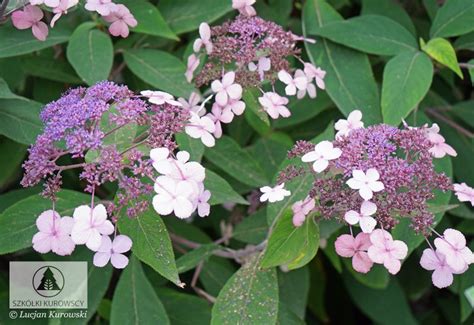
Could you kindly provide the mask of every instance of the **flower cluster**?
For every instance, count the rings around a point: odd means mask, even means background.
[[[346,120],[339,120],[335,125],[337,132],[335,141],[323,141],[315,145],[305,142],[298,142],[288,154],[289,158],[301,157],[302,163],[308,163],[307,170],[290,165],[280,176],[279,181],[288,181],[305,173],[314,174],[314,182],[306,198],[293,204],[293,224],[297,227],[301,226],[309,215],[316,214],[323,218],[332,218],[350,225],[351,232],[338,237],[335,244],[336,252],[343,257],[352,257],[352,263],[355,270],[362,273],[367,273],[375,263],[384,265],[390,273],[395,274],[400,270],[401,262],[408,254],[408,246],[400,240],[394,240],[389,231],[399,222],[400,218],[410,218],[413,230],[426,236],[435,233],[437,237],[434,242],[435,248],[426,249],[420,262],[423,268],[433,271],[433,284],[438,287],[445,287],[452,283],[454,274],[465,273],[469,264],[474,263],[474,256],[467,246],[464,236],[458,230],[448,229],[441,236],[432,229],[434,219],[429,203],[434,197],[434,190],[446,191],[453,189],[460,202],[471,202],[474,206],[474,190],[464,183],[453,185],[445,174],[436,172],[433,160],[447,155],[456,156],[456,152],[439,133],[439,127],[435,124],[430,127],[426,125],[418,128],[405,126],[401,129],[382,124],[364,128],[361,111],[353,111]],[[271,202],[283,200],[285,189],[280,184],[270,192],[267,188],[262,188],[262,199],[273,198]],[[352,226],[360,226],[361,231],[354,238]]]
[[[108,236],[115,232],[113,224],[107,218],[108,214],[114,223],[123,214],[133,218],[148,210],[151,202],[157,212],[163,215],[175,214],[179,218],[189,218],[196,210],[201,217],[209,215],[209,200],[211,193],[204,188],[205,170],[199,163],[189,161],[190,156],[186,151],[173,152],[177,147],[174,135],[194,126],[189,121],[190,115],[195,114],[192,107],[185,107],[169,94],[158,91],[143,91],[140,97],[126,87],[105,81],[88,88],[81,87],[69,90],[59,99],[45,106],[40,115],[45,125],[44,131],[29,150],[29,158],[23,165],[25,173],[21,183],[26,187],[36,185],[44,180],[43,196],[53,201],[53,210],[46,211],[38,217],[37,224],[39,231],[33,238],[33,248],[42,254],[51,251],[60,255],[70,255],[76,246],[84,244],[96,253],[94,263],[98,266],[104,266],[110,260],[116,268],[126,267],[127,260],[123,253],[131,248],[131,240],[123,235],[116,236],[113,241]],[[60,217],[54,208],[57,192],[61,189],[63,171],[77,168],[82,170],[78,176],[85,182],[84,191],[92,193],[91,206],[81,206],[75,209],[73,217]],[[102,204],[94,205],[95,194],[102,184],[113,182],[118,186],[114,201],[107,202],[107,208]],[[64,165],[67,154],[73,159],[72,164]],[[154,190],[157,194],[152,198]]]
[[[272,118],[289,117],[291,113],[287,106],[289,99],[277,93],[274,86],[279,79],[285,87],[285,95],[290,96],[297,95],[298,100],[307,94],[312,98],[316,97],[316,88],[325,89],[324,79],[325,72],[311,64],[303,61],[299,56],[300,51],[295,44],[302,40],[311,41],[284,30],[281,26],[258,17],[252,5],[256,0],[233,0],[233,8],[238,10],[240,14],[233,20],[211,28],[207,23],[203,22],[199,28],[199,37],[193,44],[194,53],[188,57],[186,76],[189,83],[195,78],[195,82],[198,87],[209,85],[215,97],[210,114],[206,114],[203,104],[191,118],[191,124],[195,126],[185,130],[190,136],[201,139],[208,146],[213,146],[214,142],[210,135],[219,138],[222,133],[221,123],[230,123],[235,115],[241,115],[247,105],[241,100],[244,92],[256,90],[262,94],[257,98],[263,110]],[[302,69],[291,70],[289,60],[292,56],[301,62]],[[196,72],[203,58],[207,59],[201,70]],[[196,97],[189,99],[188,104],[197,105]]]
[[[128,236],[122,235],[115,236],[113,243],[109,236],[114,233],[114,226],[111,221],[107,219],[107,212],[104,205],[100,204],[92,208],[86,205],[77,207],[74,211],[73,218],[65,216],[61,217],[54,209],[43,212],[37,219],[36,224],[39,232],[34,235],[32,241],[34,250],[44,254],[50,252],[63,256],[72,254],[76,246],[85,244],[90,250],[96,252],[93,261],[95,266],[104,267],[110,261],[114,267],[120,269],[125,268],[128,264],[128,258],[122,254],[129,251],[132,246],[132,241]]]
[[[200,217],[208,216],[210,212],[210,206],[208,202],[212,193],[205,189],[203,182],[205,178],[205,169],[197,162],[189,161],[190,156],[188,152],[184,151],[180,151],[176,154],[176,158],[170,156],[170,151],[164,147],[151,150],[150,155],[153,162],[153,166],[160,175],[156,180],[154,187],[156,194],[153,199],[153,205],[156,211],[162,215],[168,215],[174,212],[177,217],[182,219],[190,217],[196,208]]]
[[[79,0],[30,0],[28,5],[23,8],[12,13],[12,22],[15,27],[22,30],[31,28],[33,34],[37,39],[42,41],[46,40],[49,32],[47,24],[42,21],[44,16],[41,6],[45,7],[45,10],[52,11],[54,15],[50,22],[51,29],[60,18],[62,15],[67,14],[70,9],[78,5]],[[129,34],[129,27],[136,27],[138,23],[127,7],[122,4],[116,4],[109,0],[87,0],[85,4],[85,9],[92,12],[97,12],[106,22],[110,23],[109,30],[110,34],[114,36],[120,36],[126,38]]]

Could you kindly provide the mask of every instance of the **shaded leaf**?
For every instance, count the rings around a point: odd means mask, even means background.
[[[215,205],[230,202],[241,204],[248,204],[248,201],[246,200],[232,188],[230,184],[223,178],[209,169],[206,169],[206,177],[204,181],[205,188],[211,192],[211,197],[209,201],[210,205]]]
[[[17,142],[24,144],[31,144],[35,142],[36,138],[41,132],[43,126],[39,118],[39,114],[42,106],[43,105],[37,102],[29,100],[21,100],[12,99],[8,100],[0,100],[0,133]]]
[[[474,2],[470,0],[447,0],[443,6],[437,10],[437,12],[430,30],[430,34],[431,38],[440,37],[448,37],[461,35],[474,30]]]
[[[361,15],[374,14],[385,16],[397,22],[404,27],[414,35],[416,35],[416,30],[414,25],[410,17],[401,5],[397,2],[390,0],[362,0],[362,10]]]

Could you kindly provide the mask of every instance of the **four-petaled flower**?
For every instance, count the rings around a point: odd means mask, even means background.
[[[27,5],[23,10],[19,10],[12,13],[12,22],[15,27],[20,30],[32,28],[32,33],[38,40],[45,41],[48,35],[48,27],[45,23],[41,21],[44,15],[41,9],[31,5]]]
[[[466,240],[464,236],[460,231],[453,229],[448,228],[443,233],[443,237],[435,239],[434,243],[438,251],[446,257],[446,262],[454,271],[459,272],[463,271],[469,264],[473,263],[473,254],[471,250],[466,246]]]
[[[193,48],[194,52],[199,52],[202,46],[205,46],[207,54],[211,54],[213,49],[213,45],[211,41],[211,33],[210,26],[206,23],[204,22],[200,24],[199,29],[200,38],[196,39],[193,45]]]
[[[197,114],[191,111],[191,119],[190,117],[189,122],[185,127],[185,132],[191,137],[197,139],[201,139],[204,145],[208,147],[213,147],[215,144],[215,139],[212,135],[215,131],[215,125],[212,119],[206,116],[201,117]]]
[[[292,222],[293,220],[293,225],[297,227],[301,226],[304,222],[306,218],[307,215],[314,209],[315,205],[315,200],[308,196],[303,200],[301,200],[296,202],[292,205],[293,217]]]
[[[470,202],[473,207],[474,205],[474,188],[470,187],[465,183],[460,183],[462,184],[454,184],[454,188],[455,194],[459,201],[462,202]]]
[[[91,250],[95,251],[100,247],[102,238],[101,235],[111,235],[114,231],[114,227],[111,221],[107,220],[107,212],[105,206],[101,204],[97,204],[92,210],[90,206],[84,205],[77,207],[73,213],[74,223],[71,233],[71,237],[75,244],[85,244]]]
[[[307,87],[308,80],[306,76],[307,75],[299,75],[294,78],[286,71],[282,70],[278,72],[278,76],[279,80],[286,84],[285,91],[286,95],[287,95],[291,96],[296,94],[297,93],[297,89],[301,90],[305,90]]]
[[[257,15],[255,9],[251,6],[257,1],[255,0],[232,0],[232,8],[238,10],[241,14],[249,17]]]
[[[311,82],[314,77],[317,86],[321,89],[325,90],[325,84],[324,80],[326,73],[326,71],[325,71],[320,68],[316,68],[313,64],[309,63],[305,63],[304,66],[304,72]]]
[[[364,201],[361,206],[360,213],[356,211],[352,210],[346,212],[344,217],[346,221],[351,225],[359,224],[361,228],[364,233],[371,233],[374,229],[377,223],[375,218],[371,217],[377,210],[377,206],[372,202],[368,201]]]
[[[328,141],[322,141],[316,145],[314,151],[312,151],[303,155],[302,160],[304,162],[314,162],[312,166],[315,172],[319,173],[325,170],[328,166],[330,161],[339,158],[343,152],[338,148],[334,148],[332,142]]]
[[[122,255],[131,249],[132,245],[132,240],[128,236],[124,235],[117,235],[112,242],[109,236],[102,236],[102,240],[101,245],[97,251],[94,255],[93,260],[93,264],[98,267],[103,267],[108,264],[109,260],[111,262],[112,266],[118,269],[122,269],[126,267],[129,261],[127,256]]]
[[[263,194],[261,195],[260,200],[262,202],[268,201],[271,203],[279,201],[281,201],[287,196],[292,195],[290,194],[292,193],[284,188],[285,183],[282,183],[272,188],[272,187],[267,186],[261,187],[260,190]]]
[[[47,210],[40,214],[36,221],[36,224],[39,231],[32,237],[33,249],[40,253],[44,254],[51,251],[62,256],[69,255],[73,252],[75,245],[70,236],[74,221],[71,217],[62,217],[56,212],[52,210]]]
[[[269,58],[265,57],[260,57],[258,61],[257,66],[254,62],[250,62],[248,65],[249,70],[252,71],[258,71],[259,76],[261,81],[265,80],[264,79],[264,74],[265,72],[270,70],[271,66],[271,61]]]
[[[111,11],[109,15],[103,17],[105,21],[111,23],[109,30],[110,34],[114,36],[120,36],[124,38],[128,37],[129,33],[129,27],[135,27],[139,24],[127,7],[121,4],[117,4],[113,10]]]
[[[429,271],[434,271],[432,274],[432,279],[433,285],[439,288],[443,288],[447,287],[451,285],[453,281],[453,274],[459,274],[464,273],[466,269],[458,272],[454,270],[447,264],[445,255],[438,251],[434,251],[431,247],[424,250],[420,261],[420,265],[425,269]]]
[[[141,91],[141,95],[145,97],[147,97],[149,102],[158,105],[162,105],[166,103],[171,105],[178,106],[182,106],[182,104],[178,101],[176,101],[172,95],[168,93],[162,91],[158,91],[144,90],[146,91]]]
[[[353,177],[349,179],[346,183],[349,187],[353,189],[358,190],[361,197],[365,200],[370,200],[373,196],[373,192],[377,192],[381,191],[385,188],[383,183],[379,180],[380,176],[377,170],[373,168],[369,168],[365,174],[362,170],[353,170],[352,175]]]
[[[364,123],[360,120],[362,120],[362,112],[359,110],[353,110],[349,115],[347,119],[348,120],[342,119],[338,120],[335,124],[335,128],[338,132],[337,131],[336,138],[338,139],[349,135],[350,131],[364,127]]]
[[[367,251],[371,245],[371,243],[369,235],[365,233],[359,233],[355,238],[351,235],[347,234],[342,235],[338,237],[335,243],[335,247],[337,254],[343,257],[352,257],[352,265],[355,271],[362,273],[366,273],[369,272],[373,265],[373,261],[369,257]]]
[[[441,135],[436,133],[430,132],[428,134],[428,138],[433,145],[433,147],[428,151],[436,158],[442,158],[447,154],[454,157],[457,156],[457,152],[450,145],[445,142],[445,138]]]
[[[214,80],[211,84],[211,87],[214,93],[216,93],[216,101],[220,106],[224,106],[229,102],[229,98],[236,100],[241,98],[242,94],[242,88],[240,84],[234,83],[235,79],[235,72],[231,71],[223,75],[222,81],[218,80]]]
[[[291,113],[286,106],[289,102],[288,98],[281,96],[274,92],[267,92],[263,94],[263,96],[258,98],[259,101],[263,108],[268,114],[268,115],[274,119],[276,119],[280,116],[285,117],[290,117]]]
[[[393,239],[390,233],[382,229],[375,229],[370,235],[370,240],[372,244],[368,249],[368,255],[374,263],[383,264],[386,269],[392,274],[398,273],[401,267],[401,263],[400,260],[404,259],[407,255],[408,249],[407,245],[403,242],[399,240],[393,240]]]

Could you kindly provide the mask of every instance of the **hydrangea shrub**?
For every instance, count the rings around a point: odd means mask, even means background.
[[[400,323],[443,322],[470,323],[474,317],[473,232],[474,180],[472,176],[472,98],[474,8],[468,0],[426,1],[359,1],[309,0],[301,2],[273,0],[180,1],[114,0],[3,0],[0,5],[0,145],[4,151],[0,160],[0,253],[4,262],[38,260],[87,261],[89,270],[89,305],[85,322],[123,323],[282,324],[325,322]]]

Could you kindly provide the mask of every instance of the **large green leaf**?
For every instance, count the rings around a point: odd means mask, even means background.
[[[125,51],[124,55],[125,61],[130,70],[141,79],[153,86],[176,96],[187,98],[195,90],[193,86],[186,81],[184,75],[186,67],[181,61],[174,56],[166,52],[149,49],[135,49]]]
[[[34,195],[20,201],[7,208],[0,216],[0,254],[11,253],[32,246],[32,236],[38,231],[35,223],[38,216],[46,210],[52,209],[52,204],[50,200],[45,199],[38,195]],[[56,202],[56,211],[62,216],[71,216],[75,208],[80,205],[90,203],[90,195],[68,190],[64,190],[58,193],[58,198]]]
[[[181,285],[176,265],[171,242],[165,225],[158,214],[151,207],[149,210],[134,218],[129,218],[124,216],[119,219],[119,228],[121,233],[130,237],[133,241],[132,251],[134,255],[142,261],[149,265],[159,273],[166,278],[177,285]]]
[[[213,243],[209,244],[204,244],[192,250],[178,258],[176,261],[177,268],[179,273],[183,273],[188,271],[196,267],[200,263],[207,259],[207,258],[213,254],[213,252],[220,248],[220,246]]]
[[[150,35],[159,36],[173,40],[180,40],[176,35],[170,28],[159,11],[156,6],[149,2],[144,0],[121,0],[117,2],[124,3],[134,16],[138,23],[137,27],[131,28],[131,31]]]
[[[225,259],[215,257],[211,257],[204,265],[201,271],[200,280],[204,288],[210,295],[217,296],[221,290],[230,278],[235,272],[235,269],[229,261]]]
[[[83,82],[76,74],[76,73],[69,63],[65,60],[57,59],[51,57],[41,56],[28,56],[22,60],[22,68],[28,75],[43,78],[48,80],[57,81],[63,83],[79,84]],[[44,79],[40,81],[44,83]]]
[[[308,267],[304,267],[299,269],[288,272],[278,272],[279,296],[280,304],[286,306],[301,319],[305,319],[305,313],[308,301],[308,295],[310,287],[310,273]]]
[[[390,0],[362,0],[362,8],[361,15],[373,14],[385,16],[397,22],[408,30],[414,35],[416,35],[416,30],[412,20],[408,14],[400,4],[394,1]]]
[[[259,138],[253,146],[249,148],[250,151],[255,158],[260,164],[261,166],[265,166],[264,171],[269,179],[273,179],[276,173],[280,172],[279,167],[282,162],[286,158],[288,150],[292,147],[292,140],[288,143],[283,143],[280,141],[276,141],[269,138]]]
[[[393,125],[398,125],[421,101],[425,96],[430,88],[433,77],[433,66],[428,56],[421,52],[414,51],[400,54],[390,60],[385,67],[383,75],[382,96],[381,104],[382,108],[383,119],[385,123]]]
[[[228,281],[219,294],[212,310],[212,319],[211,324],[215,325],[248,324],[275,324],[278,316],[278,304],[279,300],[278,291],[278,284],[276,270],[272,268],[265,270],[259,269],[260,260],[260,256],[255,255],[246,262]]]
[[[453,71],[463,80],[463,76],[457,60],[456,53],[453,47],[450,42],[442,38],[434,38],[425,44],[422,40],[421,46],[422,50],[428,54],[431,57],[440,63],[446,66]]]
[[[164,306],[172,325],[206,325],[210,324],[211,318],[211,308],[207,302],[194,295],[179,292],[163,287],[156,289],[156,291]]]
[[[4,79],[0,78],[0,99],[25,99],[22,97],[17,95],[12,92],[11,91],[7,83]]]
[[[379,324],[396,325],[403,324],[405,325],[418,324],[411,312],[409,305],[402,289],[395,278],[393,278],[387,288],[383,290],[372,289],[365,286],[354,280],[346,273],[343,276],[345,285],[353,301],[360,309],[364,313],[375,322]]]
[[[10,57],[30,53],[56,45],[67,42],[71,33],[69,30],[64,29],[57,25],[56,28],[50,30],[48,37],[45,41],[40,41],[35,38],[29,30],[19,30],[8,24],[1,27],[0,30],[0,58]]]
[[[23,144],[31,144],[36,141],[36,137],[42,132],[42,124],[39,118],[39,115],[42,105],[34,101],[28,100],[22,100],[11,99],[7,100],[0,100],[0,133],[11,139]]]
[[[463,35],[455,40],[454,45],[457,50],[458,49],[465,49],[469,50],[474,51],[474,32],[471,32],[471,33],[464,35]]]
[[[268,226],[266,216],[266,208],[262,208],[254,213],[246,217],[240,222],[236,225],[234,229],[232,238],[243,242],[252,244],[256,245],[260,243],[266,239],[268,231]]]
[[[17,202],[27,198],[33,195],[37,194],[41,191],[41,187],[37,186],[35,187],[28,188],[22,189],[12,190],[6,193],[0,195],[0,214],[9,207]]]
[[[95,24],[90,21],[79,26],[72,35],[67,48],[67,58],[77,73],[86,84],[92,85],[100,81],[108,79],[113,63],[113,45],[109,35],[93,28]]]
[[[290,209],[277,221],[271,233],[261,264],[263,268],[272,267],[282,265],[293,265],[297,267],[289,267],[294,268],[303,266],[301,261],[308,262],[316,255],[319,244],[319,229],[313,218],[308,217],[302,226],[298,227],[294,226],[292,220],[293,215]]]
[[[396,55],[403,52],[418,49],[417,42],[411,33],[398,23],[386,17],[377,15],[364,15],[347,20],[331,22],[323,25],[317,30],[317,34],[340,44],[368,53],[380,55]]]
[[[206,150],[205,157],[214,164],[218,166],[227,173],[241,182],[248,185],[256,187],[266,185],[270,182],[269,181],[262,169],[262,168],[253,158],[249,153],[244,150],[231,138],[227,136],[224,136],[217,141],[215,146]]]
[[[123,324],[170,324],[169,319],[161,302],[145,275],[138,259],[132,255],[129,264],[122,274],[115,290],[112,302],[111,317],[110,324],[114,325]]]
[[[285,211],[291,208],[292,204],[299,200],[303,200],[308,194],[314,181],[314,177],[311,172],[307,172],[302,176],[298,177],[285,184],[285,188],[291,192],[291,195],[285,198],[285,200],[269,204],[267,208],[267,220],[269,224],[271,224],[283,215]],[[324,140],[332,140],[334,137],[334,131],[332,123],[327,126],[327,127],[321,134],[311,141],[316,144]],[[280,166],[279,170],[282,170],[290,164],[301,167],[307,165],[300,160],[302,159],[285,159]]]
[[[448,37],[462,35],[474,30],[474,2],[471,0],[447,0],[443,6],[439,9],[438,9],[430,31],[430,35],[432,38],[437,37]]]
[[[18,172],[20,170],[21,164],[26,154],[27,147],[5,138],[0,137],[0,152],[3,152],[0,156],[0,189],[10,181]]]
[[[211,192],[211,197],[209,201],[210,205],[215,205],[230,202],[241,204],[248,204],[248,201],[246,200],[232,188],[230,184],[223,178],[209,169],[206,169],[206,177],[204,181],[205,188]]]
[[[200,162],[204,153],[205,148],[204,145],[200,139],[196,139],[192,138],[182,131],[181,133],[175,134],[175,138],[178,144],[180,150],[187,151],[190,155],[190,160]]]
[[[366,124],[374,124],[382,121],[380,109],[379,91],[367,55],[340,45],[335,44],[330,41],[325,39],[317,38],[316,44],[311,44],[306,42],[306,48],[311,61],[315,64],[326,70],[327,74],[325,79],[327,92],[331,98],[340,110],[346,116],[355,109],[360,109],[363,113]],[[320,27],[324,26],[332,22],[343,21],[342,17],[328,4],[323,0],[310,0],[306,2],[303,11],[303,32],[306,37],[310,37],[317,34]]]
[[[200,23],[205,22],[209,24],[213,22],[227,13],[232,10],[231,3],[230,1],[215,0],[202,0],[198,1],[192,0],[163,0],[159,2],[158,7],[166,21],[175,33],[180,34],[198,29]]]

